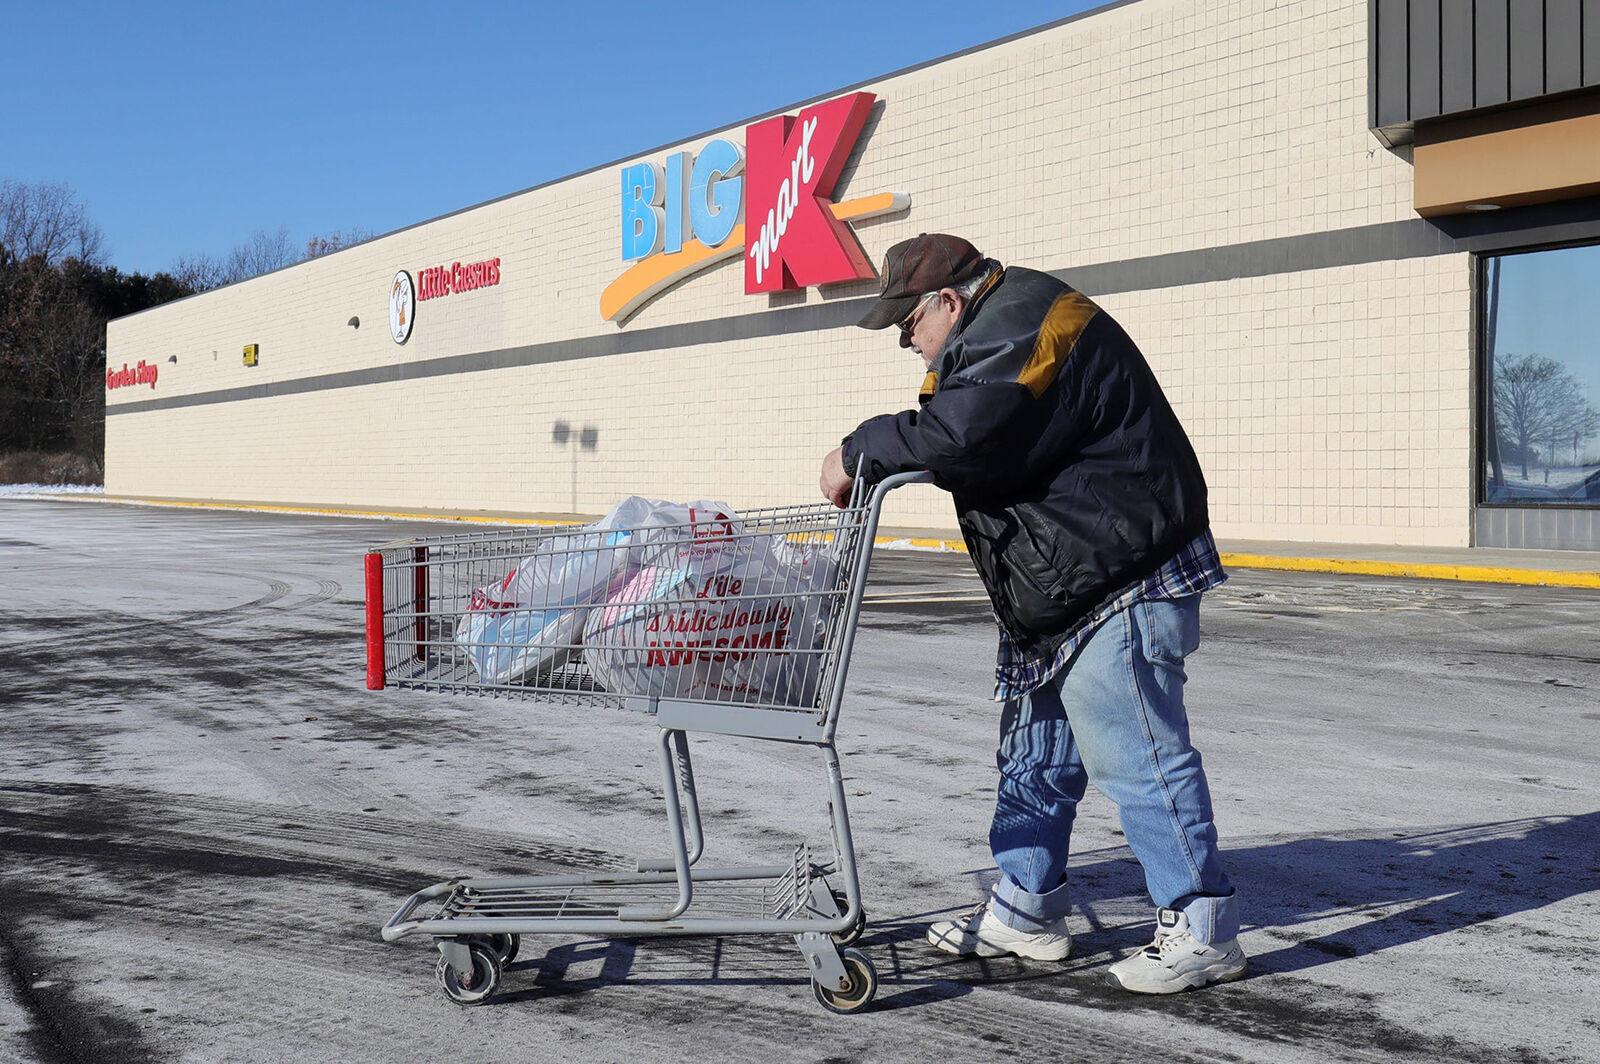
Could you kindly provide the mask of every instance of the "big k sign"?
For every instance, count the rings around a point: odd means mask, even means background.
[[[622,321],[647,300],[710,265],[743,252],[746,293],[752,294],[873,278],[873,265],[848,222],[908,208],[909,196],[892,192],[835,203],[832,195],[844,165],[862,133],[876,97],[862,91],[746,126],[744,148],[724,139],[711,140],[695,156],[680,151],[661,164],[641,161],[621,171],[621,239],[623,260],[632,264],[601,295],[601,313],[607,320]]]

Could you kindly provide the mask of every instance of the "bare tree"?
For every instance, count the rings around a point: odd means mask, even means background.
[[[347,230],[335,231],[326,235],[314,235],[308,239],[305,248],[305,259],[308,260],[338,251],[373,238],[373,233],[358,226]]]
[[[8,382],[9,415],[16,423],[6,425],[10,435],[40,440],[63,436],[86,454],[98,454],[105,367],[104,313],[81,297],[85,271],[103,275],[99,268],[70,262],[66,268],[51,267],[38,255],[0,271],[0,292],[4,297],[4,313],[0,315],[0,368]]]
[[[275,231],[258,230],[220,259],[203,253],[178,258],[166,271],[180,283],[198,292],[209,290],[255,277],[301,261],[294,248],[287,226],[281,225]]]
[[[202,253],[197,255],[180,257],[174,261],[167,271],[178,283],[196,292],[208,291],[224,284],[224,264],[218,259]]]
[[[274,231],[258,230],[246,241],[235,247],[228,255],[224,264],[221,283],[229,284],[255,277],[300,261],[291,242],[287,226],[281,225]]]
[[[1580,385],[1568,375],[1568,381],[1572,386],[1563,393],[1559,405],[1550,418],[1548,445],[1552,461],[1559,447],[1571,446],[1574,466],[1579,465],[1579,452],[1582,443],[1600,431],[1600,413],[1589,402]]]
[[[1600,416],[1588,402],[1581,385],[1560,362],[1535,352],[1519,356],[1513,353],[1495,359],[1494,401],[1496,425],[1515,441],[1524,481],[1529,477],[1528,463],[1536,445],[1545,445],[1547,463],[1553,459],[1556,445],[1571,439],[1575,452],[1580,441],[1600,432]]]
[[[68,186],[0,181],[0,382],[0,448],[28,451],[70,449],[98,466],[102,452],[106,363],[105,324],[109,318],[143,309],[189,293],[169,275],[126,274],[102,262],[102,236]]]
[[[40,255],[48,265],[56,266],[69,257],[94,265],[102,265],[104,256],[104,234],[89,218],[85,209],[69,186],[59,183],[28,184],[7,179],[0,182],[0,244],[18,261]]]

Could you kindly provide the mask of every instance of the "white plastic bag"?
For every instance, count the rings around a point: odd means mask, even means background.
[[[626,578],[628,567],[627,532],[597,533],[555,537],[540,544],[540,551],[523,559],[499,584],[474,591],[454,635],[483,683],[510,684],[532,674],[561,667],[576,653],[588,608],[605,600],[609,586]]]
[[[617,504],[605,517],[579,531],[545,539],[497,584],[475,589],[454,634],[482,683],[506,684],[564,665],[577,651],[589,608],[607,602],[609,592],[624,582],[646,553],[677,552],[678,541],[731,535],[734,529],[727,504],[701,501],[679,504],[633,496]]]
[[[834,589],[838,571],[829,552],[795,547],[772,535],[730,535],[646,546],[646,563],[611,593],[608,605],[591,611],[584,633],[584,659],[596,680],[608,690],[627,695],[725,702],[807,706],[815,702],[831,600],[824,592]]]

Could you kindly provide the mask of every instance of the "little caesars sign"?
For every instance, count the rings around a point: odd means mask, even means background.
[[[893,192],[837,203],[831,198],[842,169],[861,134],[876,98],[871,93],[859,92],[746,126],[744,148],[726,139],[712,139],[696,154],[677,152],[661,163],[639,162],[621,170],[621,231],[623,260],[633,264],[602,293],[601,312],[606,320],[621,321],[652,297],[715,262],[743,252],[746,292],[751,294],[872,278],[873,265],[847,222],[907,208],[910,197]]]

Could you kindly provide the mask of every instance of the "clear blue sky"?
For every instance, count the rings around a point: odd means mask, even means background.
[[[1589,401],[1600,408],[1600,355],[1594,339],[1600,331],[1600,313],[1595,306],[1595,293],[1600,290],[1600,247],[1582,247],[1503,257],[1500,312],[1496,345],[1499,352],[1520,355],[1538,353],[1560,360],[1586,390]]]
[[[215,4],[154,1],[148,4],[6,3],[0,46],[0,178],[67,182],[105,231],[110,261],[126,270],[157,271],[185,253],[222,254],[255,230],[287,225],[294,240],[358,225],[377,234],[1100,5],[1099,0],[970,2],[601,4],[435,2]]]

